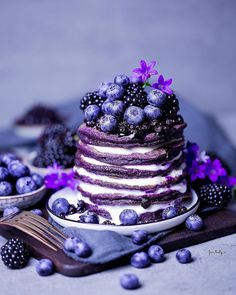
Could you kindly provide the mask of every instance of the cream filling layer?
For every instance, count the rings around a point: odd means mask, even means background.
[[[128,155],[135,153],[139,153],[142,154],[154,151],[155,149],[156,151],[156,147],[141,147],[129,148],[111,147],[100,146],[88,145],[88,146],[92,148],[98,152],[111,154]]]
[[[139,205],[122,205],[124,206],[119,205],[113,206],[103,205],[99,205],[98,208],[103,209],[109,212],[112,218],[112,222],[113,222],[117,225],[121,224],[119,217],[120,213],[125,209],[132,209],[136,211],[138,215],[140,215],[146,212],[154,212],[161,209],[164,209],[169,206],[173,206],[176,200],[172,200],[172,201],[164,203],[165,204],[153,204],[149,207],[146,209]],[[72,204],[77,205],[78,200],[82,200],[89,204],[95,205],[89,199],[89,198],[84,197],[79,191],[74,199],[73,197],[73,202],[69,202]],[[79,216],[83,214],[77,213],[74,214],[66,216],[66,218],[77,221],[79,220]],[[101,223],[106,219],[104,218],[99,216],[100,222]]]
[[[182,156],[182,152],[180,152],[177,156],[172,159],[168,164],[162,164],[156,165],[158,164],[144,165],[125,165],[121,167],[123,167],[128,169],[132,169],[150,171],[162,171],[168,169],[173,161],[177,160]],[[97,160],[92,158],[81,155],[81,159],[85,162],[91,164],[101,166],[114,166],[115,168],[115,165],[108,164]]]
[[[93,173],[87,171],[86,169],[82,168],[75,167],[74,169],[79,175],[83,176],[88,177],[94,180],[98,180],[114,184],[128,185],[133,186],[143,187],[144,186],[151,186],[160,185],[166,182],[166,177],[164,176],[160,176],[141,178],[130,178],[132,179],[124,178],[114,178],[107,176],[101,175],[97,175]],[[180,176],[183,175],[184,164],[182,164],[179,169],[172,170],[172,172],[167,176],[175,178]]]
[[[99,194],[103,195],[106,194],[117,194],[125,196],[131,195],[136,196],[141,196],[145,193],[144,192],[139,190],[119,189],[107,188],[104,189],[104,187],[83,182],[84,181],[79,181],[79,187],[84,191],[89,193],[93,195],[94,194],[98,195]],[[181,193],[185,193],[187,190],[187,185],[186,180],[168,187],[165,187],[157,189],[151,193],[147,192],[146,193],[147,198],[149,195],[158,194],[171,191],[177,191]]]

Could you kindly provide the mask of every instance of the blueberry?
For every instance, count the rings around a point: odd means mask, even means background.
[[[42,259],[38,261],[36,265],[36,269],[37,273],[41,276],[47,276],[52,274],[54,269],[52,261],[48,259]]]
[[[119,85],[124,86],[128,85],[130,81],[129,77],[123,74],[121,75],[117,75],[114,79],[114,83]]]
[[[126,110],[124,114],[124,120],[131,125],[138,125],[143,122],[144,118],[145,118],[145,114],[143,109],[139,107],[135,106],[129,106]]]
[[[13,214],[17,214],[21,212],[21,211],[18,207],[14,206],[6,208],[5,208],[3,213],[3,217],[6,217]]]
[[[107,98],[114,100],[121,98],[121,95],[122,97],[124,91],[123,87],[117,84],[113,83],[112,84],[108,86],[106,93]]]
[[[103,82],[100,86],[98,91],[98,95],[104,98],[106,97],[106,92],[108,88],[112,83],[110,82]]]
[[[18,160],[17,159],[16,155],[15,155],[11,153],[5,153],[7,154],[2,154],[1,157],[1,162],[6,166],[8,166],[9,163],[14,160]]]
[[[119,116],[123,114],[124,110],[124,104],[123,102],[119,100],[111,101],[109,99],[105,101],[102,106],[102,111],[106,114],[108,114],[114,116]]]
[[[65,250],[69,251],[70,252],[75,252],[75,248],[77,244],[77,243],[81,242],[81,240],[75,237],[70,237],[66,239],[64,243],[64,246]]]
[[[43,214],[42,210],[38,209],[33,209],[29,211],[32,212],[34,214],[42,217],[43,215]]]
[[[13,190],[12,184],[6,181],[1,181],[0,184],[0,196],[8,196],[12,194]]]
[[[151,261],[156,262],[160,262],[164,261],[165,257],[164,256],[164,250],[158,245],[153,245],[151,246],[150,246],[148,250],[148,254],[151,260]]]
[[[85,120],[89,121],[93,121],[97,119],[99,115],[101,110],[100,109],[97,105],[90,105],[85,109],[84,114]]]
[[[16,189],[19,194],[24,194],[32,192],[36,190],[37,188],[37,187],[34,181],[31,176],[25,176],[27,177],[22,177],[17,180],[16,185]]]
[[[88,212],[87,214],[82,215],[79,217],[80,221],[80,222],[84,223],[88,223],[99,224],[99,219],[97,215],[93,213]]]
[[[120,281],[121,286],[125,289],[130,289],[128,290],[136,289],[140,287],[140,283],[138,277],[134,274],[125,274],[121,276]]]
[[[70,206],[69,202],[64,198],[59,198],[55,200],[52,204],[52,211],[55,215],[59,216],[68,214]]]
[[[151,120],[155,119],[159,119],[161,116],[161,110],[157,107],[155,107],[151,105],[147,105],[144,109],[145,115]]]
[[[118,123],[116,118],[114,116],[110,115],[107,115],[107,114],[102,117],[101,116],[100,123],[100,127],[102,131],[108,133],[114,131],[117,126]]]
[[[14,160],[10,162],[8,166],[8,170],[11,176],[18,178],[23,177],[29,175],[30,172],[28,167],[22,163],[18,160]]]
[[[172,218],[176,216],[177,216],[178,212],[178,211],[175,207],[171,206],[170,206],[166,208],[165,208],[162,213],[162,219],[167,219]]]
[[[135,210],[131,209],[125,209],[120,213],[119,218],[122,225],[133,225],[137,224],[138,220],[138,215]]]
[[[131,238],[132,238],[132,242],[135,244],[140,245],[144,243],[148,240],[148,233],[146,231],[142,230],[137,230],[133,232]]]
[[[85,258],[91,255],[92,251],[88,244],[84,242],[81,241],[81,242],[76,243],[75,249],[75,253],[77,256]]]
[[[131,76],[130,78],[130,82],[133,83],[142,83],[142,78],[137,76]]]
[[[134,254],[131,258],[131,265],[135,267],[136,268],[144,268],[150,265],[150,261],[148,256],[147,253],[143,252],[138,252]]]
[[[181,263],[184,263],[182,264],[188,263],[192,261],[191,252],[187,249],[181,249],[177,251],[176,256],[177,260]]]
[[[31,176],[37,186],[37,188],[40,188],[44,183],[44,181],[43,176],[42,178],[39,174],[35,173],[32,173]]]
[[[191,215],[186,219],[185,224],[188,229],[192,231],[198,231],[202,229],[203,227],[203,221],[201,217],[196,214],[192,214],[194,215]]]
[[[9,173],[7,168],[3,167],[0,167],[0,181],[8,180],[6,179],[9,177]]]
[[[157,107],[161,107],[164,103],[166,99],[166,94],[161,91],[162,90],[155,89],[153,90],[151,90],[148,95],[147,99],[149,103],[150,104]]]

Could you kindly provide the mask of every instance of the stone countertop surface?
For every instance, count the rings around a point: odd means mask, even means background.
[[[36,295],[41,294],[47,295],[48,294],[64,295],[79,294],[84,295],[88,294],[99,295],[118,295],[125,294],[130,292],[139,295],[154,295],[161,294],[165,295],[176,294],[214,294],[216,295],[235,294],[236,283],[235,282],[236,270],[235,266],[236,258],[236,233],[228,236],[190,247],[194,260],[191,264],[182,264],[178,263],[175,257],[175,252],[166,254],[166,261],[158,264],[153,264],[149,267],[145,269],[136,269],[130,266],[125,266],[103,272],[85,277],[75,278],[71,278],[56,274],[46,277],[40,277],[35,271],[36,260],[32,259],[27,267],[21,270],[10,270],[0,263],[0,274],[1,294],[14,295],[32,294]],[[122,274],[131,272],[137,274],[142,284],[141,288],[135,291],[123,290],[119,284],[119,279]],[[216,250],[221,250],[221,254],[210,254]],[[0,243],[4,242],[1,237]]]

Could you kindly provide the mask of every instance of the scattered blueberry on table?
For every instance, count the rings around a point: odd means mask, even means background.
[[[75,248],[77,243],[81,242],[81,240],[75,237],[70,237],[66,239],[64,243],[64,246],[65,250],[69,251],[70,252],[75,252]]]
[[[80,257],[85,258],[90,256],[92,252],[92,251],[88,244],[84,242],[80,241],[81,242],[76,243],[75,248],[75,254]]]
[[[195,214],[191,215],[186,219],[185,224],[188,229],[192,231],[200,231],[203,227],[204,225],[203,220],[199,215]]]
[[[150,260],[147,254],[148,253],[142,252],[138,252],[134,254],[131,258],[131,265],[136,268],[144,268],[150,265]]]
[[[9,216],[13,214],[17,214],[21,212],[21,211],[18,207],[14,206],[10,206],[12,207],[8,207],[4,209],[3,213],[3,217],[5,217]]]
[[[137,230],[133,232],[131,236],[132,240],[133,243],[139,245],[143,244],[144,243],[148,240],[148,233],[144,230]]]
[[[43,213],[42,210],[38,209],[33,209],[29,212],[35,213],[33,214],[43,217]]]
[[[37,262],[36,267],[36,272],[41,276],[47,276],[51,275],[54,271],[54,266],[51,260],[49,259],[41,259]]]
[[[185,248],[178,250],[176,254],[176,257],[178,261],[179,262],[183,264],[188,263],[190,263],[192,260],[191,252],[187,249],[183,249]]]
[[[162,247],[158,245],[153,245],[149,247],[148,252],[148,256],[150,257],[151,261],[156,263],[161,262],[163,262],[165,260],[164,251]]]
[[[121,286],[125,289],[134,290],[134,289],[138,289],[141,285],[139,280],[137,276],[134,274],[128,273],[130,274],[125,274],[121,276],[120,281]]]

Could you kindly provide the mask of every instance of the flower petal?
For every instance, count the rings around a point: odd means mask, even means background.
[[[140,63],[141,69],[144,71],[148,70],[147,69],[147,65],[145,61],[143,60],[141,60]]]
[[[158,79],[158,83],[163,85],[164,83],[164,79],[163,75],[160,75]]]

